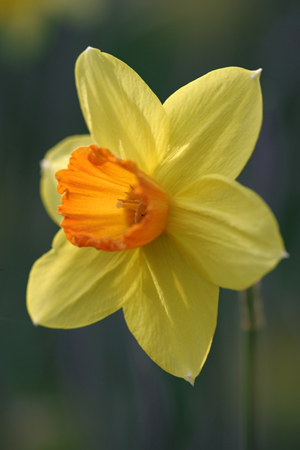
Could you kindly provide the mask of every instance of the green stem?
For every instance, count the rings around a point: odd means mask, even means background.
[[[241,449],[246,450],[257,450],[256,410],[257,386],[256,380],[257,372],[257,341],[258,335],[257,331],[262,328],[264,324],[263,305],[260,293],[260,285],[257,284],[240,293],[241,327],[242,331],[241,340],[241,422],[241,431],[240,435],[241,441]]]

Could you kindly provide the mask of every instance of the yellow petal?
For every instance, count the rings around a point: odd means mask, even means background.
[[[69,243],[65,237],[63,230],[60,230],[55,237],[52,250],[36,261],[30,273],[27,291],[27,307],[34,324],[55,328],[75,328],[85,326],[98,321],[122,307],[125,303],[134,293],[138,284],[138,275],[136,265],[137,255],[134,251],[118,252],[110,253],[89,248],[78,248]]]
[[[237,182],[218,175],[206,176],[191,184],[177,197],[173,201],[168,227],[168,233],[183,257],[196,271],[209,281],[225,288],[241,290],[251,286],[277,265],[280,260],[286,256],[283,243],[276,220],[271,210],[259,196],[249,189],[244,187]]]
[[[57,181],[55,177],[55,174],[58,170],[66,168],[68,165],[70,154],[79,147],[92,144],[92,138],[88,135],[80,135],[66,138],[47,152],[44,158],[41,162],[41,174],[40,191],[42,200],[46,210],[51,218],[59,225],[63,217],[57,214],[57,206],[61,204],[61,196],[57,191]]]
[[[252,153],[260,131],[262,119],[262,100],[259,79],[259,75],[253,76],[255,72],[235,67],[231,67],[211,72],[178,90],[165,102],[164,106],[170,121],[170,149],[166,159],[156,171],[155,178],[168,190],[172,193],[177,193],[189,183],[194,181],[201,175],[219,173],[233,179],[238,176]]]
[[[207,357],[212,341],[216,325],[218,300],[218,288],[197,275],[183,260],[167,236],[163,235],[140,250],[140,266],[142,270],[142,287],[141,294],[135,299],[127,303],[123,308],[128,327],[147,354],[160,366],[169,373],[187,380],[193,384],[194,379],[199,373]]]
[[[82,111],[91,134],[98,146],[107,148],[113,153],[123,159],[132,159],[139,167],[150,175],[166,154],[169,137],[169,126],[167,116],[161,103],[151,90],[137,74],[124,63],[112,56],[92,48],[89,48],[78,57],[75,70],[77,88]]]

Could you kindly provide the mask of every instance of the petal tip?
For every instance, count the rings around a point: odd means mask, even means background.
[[[90,46],[86,46],[88,47],[82,52],[82,55],[85,55],[85,57],[92,57],[93,55],[93,54],[98,50]]]
[[[191,374],[188,374],[186,378],[189,383],[194,387],[194,383],[195,379],[193,378]]]
[[[284,251],[283,255],[283,259],[289,259],[290,258],[290,254],[288,252]]]
[[[93,47],[92,46],[88,46],[84,52],[82,53],[101,53],[101,51],[100,50]]]
[[[46,170],[50,168],[51,167],[51,163],[45,159],[42,159],[39,164],[40,164],[40,168],[44,170]]]
[[[251,78],[258,78],[259,80],[262,70],[264,69],[260,68],[258,69],[252,73]]]

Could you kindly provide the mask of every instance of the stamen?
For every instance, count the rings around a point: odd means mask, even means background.
[[[130,199],[118,199],[116,206],[119,209],[125,206],[126,208],[131,210],[135,212],[135,216],[134,218],[135,224],[138,224],[147,213],[147,207],[146,203],[142,200],[143,199],[134,193],[134,189],[130,184],[131,191],[132,189],[132,193],[127,192],[123,192],[130,197],[132,198]]]

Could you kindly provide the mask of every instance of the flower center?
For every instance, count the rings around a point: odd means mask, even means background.
[[[109,150],[92,145],[88,147],[80,147],[72,153],[68,168],[55,173],[58,181],[58,191],[62,196],[62,204],[58,208],[58,212],[65,217],[61,224],[69,241],[79,247],[88,246],[107,251],[114,251],[140,247],[147,244],[164,232],[166,228],[170,203],[170,199],[167,193],[149,176],[138,168],[134,162],[122,160],[113,155]]]
[[[131,193],[127,192],[123,192],[130,198],[128,199],[118,199],[118,201],[116,205],[117,208],[121,208],[124,207],[129,209],[135,212],[134,221],[136,224],[140,222],[145,215],[146,217],[147,211],[147,207],[146,203],[142,200],[143,199],[134,193],[134,189],[131,185],[130,187],[132,191]]]

